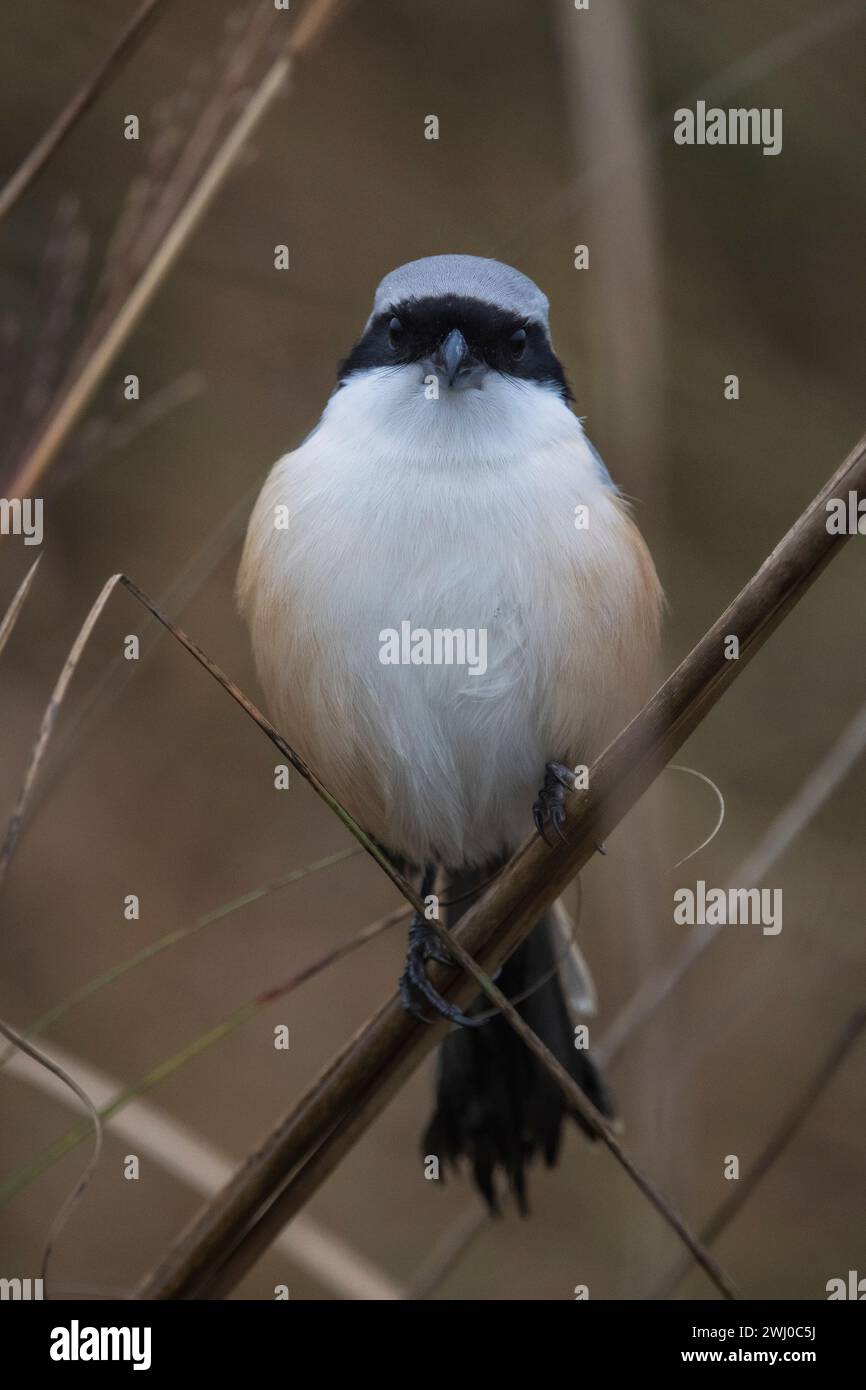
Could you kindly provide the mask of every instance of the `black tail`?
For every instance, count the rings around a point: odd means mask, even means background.
[[[493,1211],[498,1210],[495,1186],[496,1167],[503,1168],[522,1214],[527,1214],[525,1166],[539,1154],[551,1168],[559,1153],[563,1118],[568,1115],[591,1137],[595,1136],[566,1101],[558,1085],[500,1015],[475,1028],[460,1028],[448,1035],[440,1048],[435,1112],[422,1140],[424,1154],[437,1155],[444,1166],[468,1158],[478,1187]],[[575,1048],[574,1028],[569,1017],[556,968],[556,953],[548,920],[544,917],[503,967],[496,983],[602,1114],[610,1118],[616,1113],[607,1085],[586,1051]],[[488,1007],[486,1002],[475,1005],[476,1013]],[[451,916],[451,926],[464,907]]]

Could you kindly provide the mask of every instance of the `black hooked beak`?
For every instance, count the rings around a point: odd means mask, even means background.
[[[441,344],[433,359],[433,364],[437,370],[445,375],[449,385],[453,387],[456,379],[470,370],[476,363],[468,345],[460,330],[454,328]]]

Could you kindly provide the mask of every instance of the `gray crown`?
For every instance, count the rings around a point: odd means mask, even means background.
[[[467,255],[455,254],[433,256],[413,261],[397,268],[384,277],[377,290],[368,326],[375,316],[407,300],[454,295],[474,298],[542,324],[549,334],[548,300],[532,280],[517,270],[496,260]]]

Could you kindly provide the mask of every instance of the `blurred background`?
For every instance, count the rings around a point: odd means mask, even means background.
[[[396,0],[342,10],[267,116],[37,487],[46,504],[42,566],[0,662],[0,805],[10,814],[55,678],[102,583],[117,570],[137,580],[254,699],[262,700],[232,593],[245,519],[266,469],[314,425],[382,274],[415,256],[457,251],[501,258],[531,275],[551,298],[553,333],[589,434],[634,505],[669,597],[663,676],[736,594],[864,430],[865,4],[804,0],[654,0],[574,6],[570,0],[442,0],[432,9]],[[403,927],[389,932],[205,1046],[217,1024],[399,903],[394,890],[362,853],[224,913],[221,907],[351,844],[347,834],[299,777],[274,790],[274,750],[236,704],[121,591],[102,614],[66,697],[0,903],[0,1010],[22,1029],[107,970],[210,915],[216,919],[68,1009],[39,1039],[101,1101],[125,1091],[186,1048],[191,1054],[109,1126],[103,1161],[52,1255],[52,1291],[99,1298],[133,1289],[229,1167],[246,1154],[395,985],[404,950]],[[758,853],[762,885],[784,890],[783,932],[727,926],[610,1061],[630,1149],[697,1229],[731,1196],[724,1160],[738,1155],[742,1182],[864,996],[866,626],[863,540],[852,540],[693,737],[679,759],[720,785],[728,815],[712,845],[672,875],[671,867],[712,831],[718,803],[704,782],[668,771],[584,873],[580,937],[600,994],[590,1036],[601,1043],[640,983],[687,949],[694,929],[672,924],[673,887],[741,883],[743,862]],[[584,1283],[594,1299],[669,1294],[678,1242],[608,1155],[569,1132],[559,1169],[532,1174],[530,1219],[485,1220],[466,1177],[426,1182],[417,1143],[432,1100],[428,1061],[234,1296],[315,1299],[397,1296],[409,1289],[451,1299],[567,1299]],[[210,0],[168,0],[138,49],[1,226],[0,495],[7,492],[77,353],[137,272],[168,181],[256,22],[290,26],[298,17]],[[713,1249],[747,1296],[824,1299],[827,1280],[863,1266],[866,1039],[861,1036]],[[0,170],[6,179],[136,10],[132,0],[52,0],[0,12]],[[86,1163],[90,1140],[63,1154],[56,1147],[82,1113],[43,1073],[16,1058],[0,1077],[0,1276],[35,1276],[50,1222]],[[673,109],[696,102],[783,109],[783,152],[674,145]],[[36,553],[14,537],[0,539],[0,613]],[[716,1297],[705,1277],[692,1271],[673,1296]],[[244,105],[255,83],[244,76],[220,119]],[[793,806],[799,824],[788,844],[772,827]],[[806,805],[802,785],[816,772],[826,796]],[[140,661],[123,661],[126,635],[140,636]],[[276,245],[290,247],[290,270],[274,269]],[[124,1178],[126,1155],[140,1156],[139,1181]],[[140,896],[140,919],[124,918],[126,895]],[[739,400],[725,400],[724,377],[739,376]],[[277,1025],[291,1029],[287,1052],[272,1045]],[[123,138],[127,115],[139,116],[140,139]],[[439,116],[439,140],[423,138],[427,115]],[[139,376],[140,399],[124,399],[127,375]],[[575,269],[575,246],[589,246],[589,268]],[[436,1271],[452,1238],[461,1254]]]

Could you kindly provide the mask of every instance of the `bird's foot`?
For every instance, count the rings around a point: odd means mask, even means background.
[[[400,996],[403,1007],[416,1018],[426,1023],[433,1021],[424,1013],[419,997],[427,1001],[441,1015],[453,1023],[470,1027],[478,1026],[479,1021],[466,1014],[439,994],[427,978],[425,966],[431,960],[450,965],[455,964],[435,930],[422,916],[416,915],[412,920],[409,927],[406,965],[399,983]]]
[[[544,783],[533,806],[533,819],[538,832],[548,845],[552,845],[556,842],[548,837],[548,830],[555,832],[563,843],[567,840],[562,828],[566,820],[565,801],[566,792],[575,789],[576,777],[573,771],[561,763],[549,762],[546,766]]]

